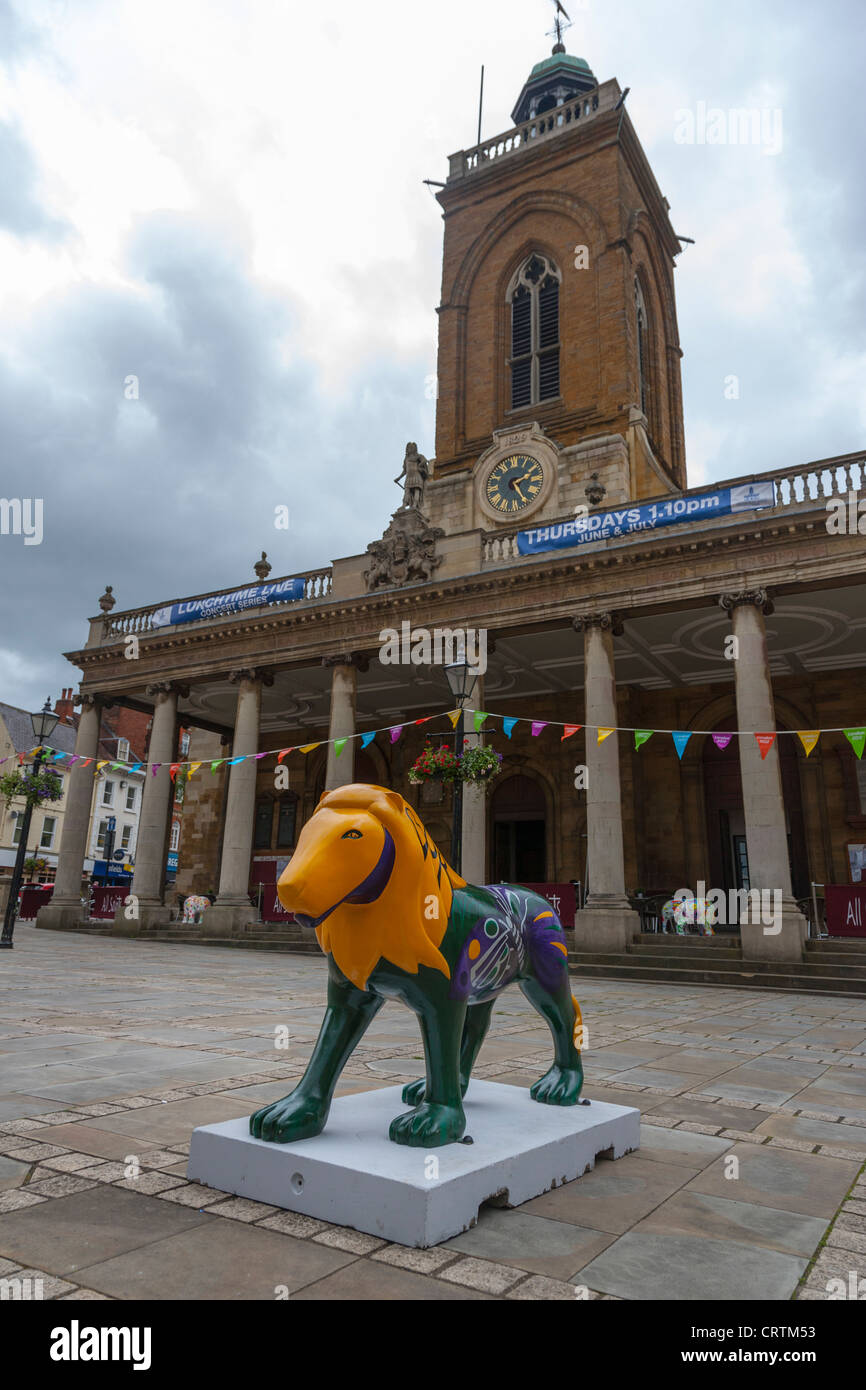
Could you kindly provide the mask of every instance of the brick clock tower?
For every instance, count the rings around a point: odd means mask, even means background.
[[[449,531],[529,524],[568,515],[579,504],[607,507],[679,490],[686,485],[679,346],[673,281],[674,259],[681,249],[663,198],[622,101],[622,92],[615,79],[600,85],[584,60],[568,55],[560,41],[549,58],[534,67],[512,112],[513,129],[451,157],[448,181],[437,196],[444,211],[444,249],[439,331],[436,457],[425,510]]]

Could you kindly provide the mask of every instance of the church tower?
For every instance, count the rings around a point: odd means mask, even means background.
[[[673,273],[680,244],[669,220],[668,208],[632,125],[617,81],[598,82],[585,60],[567,54],[560,40],[550,57],[534,66],[512,111],[513,129],[451,156],[448,180],[437,196],[444,213],[444,248],[439,330],[436,460],[427,498],[432,518],[450,532],[562,518],[580,504],[605,507],[676,491],[686,486],[679,347]]]

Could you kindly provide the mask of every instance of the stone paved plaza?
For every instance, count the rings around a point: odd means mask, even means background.
[[[866,1278],[866,1000],[624,982],[574,981],[589,1033],[586,1095],[641,1108],[642,1149],[513,1210],[484,1208],[477,1227],[430,1251],[412,1250],[187,1182],[185,1156],[193,1127],[244,1115],[290,1090],[308,1058],[324,1008],[325,959],[53,933],[22,925],[0,968],[0,1277],[42,1277],[44,1297],[63,1299],[417,1299],[735,1299],[826,1299],[830,1279]],[[548,1067],[548,1031],[516,988],[501,995],[475,1074],[526,1087]],[[338,1094],[414,1079],[424,1070],[416,1020],[402,1005],[387,1003],[350,1061]],[[288,1051],[274,1045],[281,1028],[290,1029]]]

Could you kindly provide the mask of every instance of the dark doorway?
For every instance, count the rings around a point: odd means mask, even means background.
[[[748,860],[741,774],[738,752],[738,740],[735,736],[726,749],[719,749],[710,737],[706,739],[703,751],[703,772],[709,855],[710,883],[706,886],[730,890],[750,887],[752,876]],[[794,898],[808,895],[810,880],[801,797],[798,758],[794,739],[786,735],[778,739],[783,798],[787,821],[789,860]],[[730,732],[736,728],[732,718],[718,726],[717,732]]]
[[[498,785],[493,794],[491,808],[493,860],[492,882],[544,883],[547,879],[546,832],[546,805],[542,789],[533,779],[516,774]]]

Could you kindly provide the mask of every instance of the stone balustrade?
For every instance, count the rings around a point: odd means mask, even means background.
[[[156,603],[135,609],[123,611],[94,621],[98,628],[101,624],[100,644],[114,643],[130,635],[144,635],[160,629],[153,623],[153,615],[166,607],[166,603]],[[284,577],[304,579],[304,599],[286,600],[286,604],[272,603],[257,610],[263,612],[269,609],[281,609],[289,603],[299,606],[312,601],[329,598],[332,587],[332,568],[328,566],[298,575]],[[232,614],[218,612],[193,622],[184,624],[184,628],[198,628],[206,624],[223,620]],[[230,595],[239,589],[242,585],[234,585],[230,588],[195,597],[218,598],[220,594]],[[269,579],[268,584],[284,580],[274,581]]]
[[[449,183],[488,167],[494,162],[535,144],[539,141],[551,138],[615,107],[622,93],[616,81],[610,81],[593,90],[584,93],[504,133],[484,141],[472,148],[455,153],[450,158]]]
[[[762,518],[777,517],[781,509],[813,502],[817,510],[824,510],[827,501],[833,498],[846,499],[850,493],[861,493],[866,501],[866,455],[853,454],[776,471],[707,483],[675,495],[685,500],[705,494],[716,488],[730,488],[772,481],[775,487],[776,506],[762,509],[759,513],[741,513],[742,517],[759,514]],[[497,566],[516,560],[532,561],[533,556],[520,556],[517,544],[517,533],[539,523],[528,520],[506,532],[499,531],[486,533],[482,540],[482,567]],[[574,519],[571,513],[563,517],[543,520],[544,526],[559,526]],[[669,501],[673,495],[669,494],[662,498],[646,499],[641,505],[653,501]],[[647,537],[647,532],[633,534],[631,538],[636,541]],[[708,519],[707,515],[693,518],[695,524]]]

